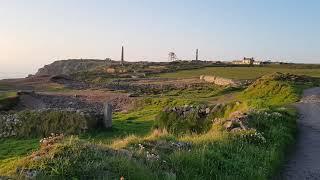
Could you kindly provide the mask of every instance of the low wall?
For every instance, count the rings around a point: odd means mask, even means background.
[[[227,85],[234,86],[239,86],[240,83],[237,81],[231,79],[219,77],[217,76],[213,76],[201,75],[200,78],[200,80],[202,80],[206,82],[213,83],[220,86],[229,86]]]
[[[96,113],[91,111],[84,110],[64,109],[65,110],[57,109],[42,109],[38,110],[29,110],[17,112],[4,112],[0,113],[0,138],[15,137],[44,137],[49,135],[52,133],[77,134],[99,127],[103,122],[103,114]]]

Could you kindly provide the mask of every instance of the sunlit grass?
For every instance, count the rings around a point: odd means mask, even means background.
[[[260,77],[264,75],[276,72],[290,73],[300,75],[306,75],[316,77],[320,77],[320,68],[318,67],[314,69],[302,68],[292,68],[285,66],[278,65],[278,66],[256,67],[209,67],[191,70],[178,71],[173,73],[168,73],[160,74],[159,77],[168,78],[191,78],[193,77],[198,78],[202,75],[213,75],[227,78],[236,79],[255,79]]]

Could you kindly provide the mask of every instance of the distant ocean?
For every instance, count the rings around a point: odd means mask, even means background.
[[[23,78],[27,76],[27,73],[8,73],[0,72],[0,80],[5,79],[19,78]]]

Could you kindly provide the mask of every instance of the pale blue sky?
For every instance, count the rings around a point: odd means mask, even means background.
[[[0,78],[9,75],[14,76],[34,73],[36,69],[57,59],[78,58],[96,58],[103,59],[107,57],[119,60],[121,45],[124,44],[126,52],[126,60],[134,61],[139,60],[166,61],[168,52],[174,50],[180,59],[192,59],[196,48],[200,49],[200,58],[211,60],[231,60],[248,56],[264,59],[286,60],[294,62],[320,63],[320,5],[320,1],[314,0],[209,0],[0,0]]]

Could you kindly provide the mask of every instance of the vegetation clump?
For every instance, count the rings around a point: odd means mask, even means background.
[[[203,105],[193,106],[189,106],[185,105],[187,106],[179,107],[167,108],[158,115],[155,121],[155,128],[165,129],[169,132],[175,134],[185,134],[185,133],[189,134],[196,133],[198,134],[203,133],[208,131],[211,126],[212,122],[212,121],[209,116],[211,110],[210,108]]]

